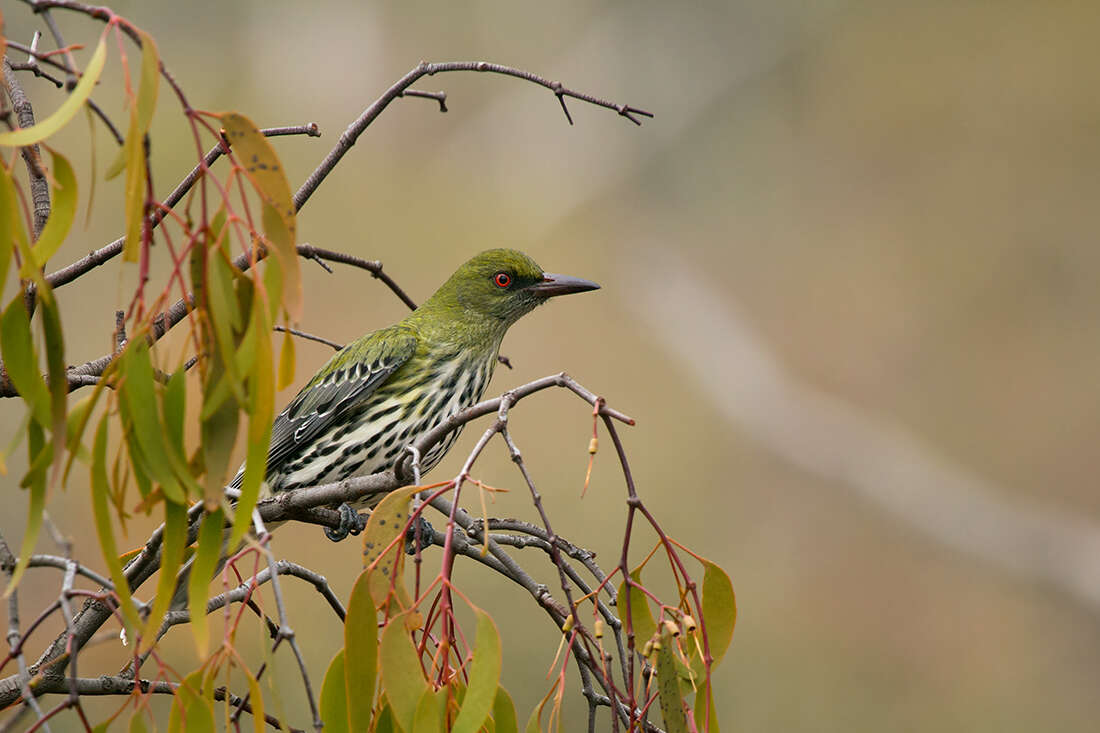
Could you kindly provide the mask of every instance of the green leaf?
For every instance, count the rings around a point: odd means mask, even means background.
[[[372,511],[363,534],[363,562],[366,567],[374,566],[368,577],[371,594],[377,607],[385,608],[391,598],[391,585],[401,610],[411,607],[411,599],[402,577],[403,563],[405,554],[402,540],[393,541],[402,533],[409,515],[409,500],[419,489],[414,486],[400,488],[387,494]]]
[[[106,59],[106,41],[107,29],[101,35],[97,45],[75,88],[56,111],[33,126],[0,134],[0,146],[27,146],[38,142],[56,133],[69,122],[86,102],[95,86],[104,67]]]
[[[373,733],[402,733],[402,729],[399,727],[394,719],[394,714],[391,706],[386,702],[379,713],[376,717],[375,726]]]
[[[188,603],[190,611],[191,625],[195,640],[199,660],[206,660],[209,646],[208,621],[206,610],[210,581],[222,552],[223,540],[224,512],[220,507],[204,516],[200,527],[197,546],[192,567],[188,581]]]
[[[456,733],[475,733],[480,729],[493,707],[499,685],[502,660],[501,645],[499,634],[493,621],[489,615],[480,609],[474,608],[477,619],[477,637],[470,669],[468,687],[459,712],[452,729]]]
[[[639,648],[656,633],[657,626],[650,608],[648,598],[642,590],[632,583],[627,597],[625,581],[619,585],[618,594],[618,607],[624,615],[624,625],[629,624],[627,628],[632,629],[637,644]],[[630,576],[634,583],[641,584],[641,567],[631,572]]]
[[[704,576],[702,587],[702,605],[710,653],[716,663],[723,657],[731,642],[737,614],[735,595],[730,578],[720,566],[703,558]]]
[[[25,242],[27,238],[22,218],[22,210],[17,197],[14,183],[9,172],[6,167],[0,165],[0,293],[2,295],[16,241]]]
[[[332,659],[325,674],[320,694],[320,711],[325,733],[349,733],[347,693],[345,686],[345,676],[344,653],[342,648]]]
[[[258,502],[261,484],[265,475],[268,449],[275,414],[274,399],[274,371],[272,355],[271,332],[268,316],[259,299],[253,299],[252,318],[257,335],[256,342],[256,361],[249,378],[249,402],[248,449],[230,544],[234,547],[248,529],[252,510]]]
[[[44,431],[38,423],[31,421],[28,425],[28,450],[30,467],[24,479],[30,490],[30,497],[26,527],[17,563],[5,592],[6,598],[17,586],[33,552],[42,523],[46,496],[46,485],[45,466],[49,461],[51,446],[45,440]]]
[[[245,169],[245,174],[265,203],[262,219],[267,240],[279,262],[284,284],[281,303],[295,322],[301,319],[302,303],[302,290],[299,264],[295,248],[296,236],[296,209],[285,172],[273,147],[248,118],[230,111],[221,116],[223,127],[236,159]]]
[[[108,478],[107,465],[107,448],[109,415],[105,413],[100,420],[95,434],[91,470],[91,494],[93,515],[101,550],[120,601],[121,610],[126,625],[129,638],[133,638],[137,629],[141,628],[141,621],[132,602],[129,584],[123,571],[113,530],[108,504],[111,491]]]
[[[417,733],[441,733],[445,730],[448,689],[445,687],[437,691],[426,689],[418,702],[411,731]]]
[[[495,728],[495,733],[519,733],[519,725],[516,715],[516,706],[507,690],[499,686],[496,690],[496,697],[493,701],[493,724]]]
[[[676,640],[666,629],[661,635],[660,649],[656,652],[657,658],[656,665],[659,702],[665,726],[666,733],[689,733],[674,655]]]
[[[41,321],[44,333],[50,403],[52,437],[53,443],[57,448],[54,452],[51,485],[56,484],[64,458],[63,446],[67,444],[67,430],[66,413],[68,392],[66,364],[64,354],[63,331],[58,307],[52,291],[46,282],[39,275],[38,279],[38,299],[42,316]]]
[[[142,52],[141,78],[139,83],[136,106],[138,126],[143,132],[148,130],[155,110],[158,93],[158,86],[160,77],[158,52],[154,39],[147,33],[139,29],[137,32],[141,38]]]
[[[127,437],[131,445],[136,441],[144,458],[144,468],[163,488],[166,499],[180,504],[187,500],[187,488],[197,493],[202,490],[183,456],[183,445],[171,442],[172,432],[163,427],[158,408],[157,388],[148,345],[144,338],[133,338],[129,343],[119,363],[124,378],[118,388],[121,398],[126,404],[128,414],[133,422],[132,431]]]
[[[712,685],[704,681],[700,686],[696,694],[693,713],[695,723],[700,733],[720,733],[715,705]]]
[[[395,717],[402,730],[411,732],[418,702],[429,685],[423,674],[418,654],[406,626],[407,613],[392,617],[382,631],[379,647],[379,664],[382,685]]]
[[[202,694],[202,668],[187,676],[175,693],[169,719],[168,733],[213,733],[216,729],[212,702]]]
[[[517,716],[514,704],[508,692],[502,687],[498,687],[493,705],[492,715],[496,733],[518,733],[518,725]]]
[[[142,636],[141,652],[149,649],[156,641],[156,634],[169,607],[176,586],[176,575],[182,562],[187,534],[187,506],[169,501],[163,502],[165,513],[164,529],[162,544],[162,558],[155,599]]]
[[[137,113],[132,113],[130,131],[126,138],[123,151],[126,159],[126,178],[124,194],[124,207],[126,227],[123,251],[123,260],[127,262],[135,262],[139,259],[142,242],[143,229],[145,225],[145,204],[147,176],[144,140],[144,132],[137,132],[134,120]]]
[[[0,316],[0,353],[9,378],[40,425],[46,427],[51,425],[50,394],[40,372],[30,328],[30,323],[22,293],[18,293]]]
[[[162,407],[167,442],[181,455],[186,452],[184,445],[184,429],[186,413],[186,372],[181,368],[173,373],[166,384]]]
[[[24,267],[43,267],[66,239],[74,219],[77,206],[77,183],[72,167],[64,156],[52,150],[52,179],[57,184],[51,187],[51,213],[37,241],[32,249],[33,263],[25,263]]]
[[[377,671],[378,641],[376,610],[370,594],[367,572],[362,571],[351,591],[345,623],[345,684],[349,716],[349,729],[353,731],[367,731],[371,721]]]
[[[145,722],[144,716],[141,712],[135,711],[131,716],[128,729],[130,733],[148,733],[148,728]]]

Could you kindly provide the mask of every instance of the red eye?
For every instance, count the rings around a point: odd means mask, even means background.
[[[503,288],[507,288],[511,284],[512,280],[511,276],[504,272],[500,272],[495,275],[493,280],[498,287]]]

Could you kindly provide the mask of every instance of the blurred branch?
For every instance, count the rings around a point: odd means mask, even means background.
[[[793,465],[828,482],[847,486],[903,523],[942,544],[1007,572],[1048,584],[1100,611],[1100,527],[1088,520],[1033,503],[1005,500],[1011,493],[945,457],[901,426],[802,382],[781,363],[728,296],[719,292],[704,275],[666,249],[646,260],[635,247],[629,264],[642,286],[632,289],[625,302],[645,321],[648,334],[693,381],[722,415]],[[699,343],[707,343],[708,358],[698,359]]]

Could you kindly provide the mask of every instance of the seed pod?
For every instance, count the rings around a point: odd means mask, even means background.
[[[692,616],[685,614],[683,618],[683,623],[684,627],[689,634],[694,632],[697,628],[697,624]]]
[[[593,626],[594,628],[594,634],[595,638],[600,639],[603,637],[605,625],[603,619],[597,618],[594,622]]]
[[[597,437],[592,437],[589,444],[588,451],[590,455],[596,454],[598,449],[598,441]]]
[[[575,621],[574,617],[571,613],[566,619],[561,629],[565,632],[569,632],[573,629],[575,625]]]
[[[666,619],[664,622],[664,626],[666,630],[674,637],[678,637],[680,635],[681,631],[680,627],[672,620]]]

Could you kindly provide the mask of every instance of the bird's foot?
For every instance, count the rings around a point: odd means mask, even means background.
[[[406,553],[414,556],[417,552],[417,532],[419,529],[419,542],[421,550],[433,544],[434,529],[431,525],[423,516],[419,516],[415,524],[408,529],[406,533]]]
[[[346,503],[342,503],[338,508],[340,515],[340,525],[336,528],[324,527],[325,537],[334,542],[339,542],[346,538],[349,534],[354,535],[360,534],[366,526],[367,515],[361,515]]]

